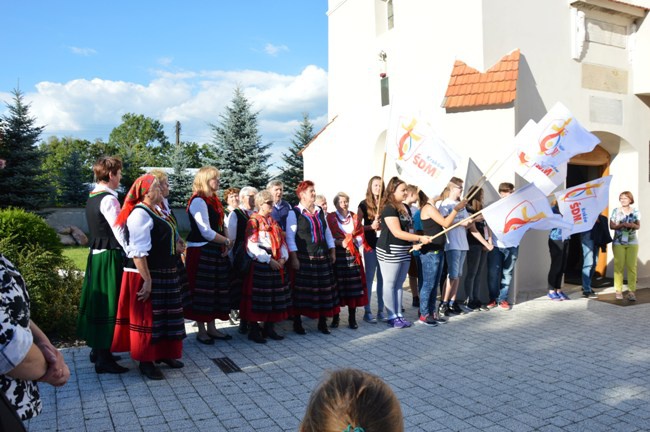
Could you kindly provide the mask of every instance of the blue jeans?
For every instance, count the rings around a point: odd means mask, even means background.
[[[365,272],[367,285],[368,304],[364,308],[366,313],[371,313],[371,300],[373,288],[373,283],[376,273],[377,281],[376,285],[378,308],[378,312],[383,312],[384,308],[383,293],[383,280],[381,271],[378,265],[376,252],[374,249],[370,251],[364,251]]]
[[[432,251],[424,254],[420,254],[420,259],[422,271],[422,286],[420,292],[420,315],[430,315],[435,309],[435,304],[437,293],[437,289],[440,280],[444,255],[442,251]]]
[[[465,298],[471,301],[480,301],[480,290],[482,283],[481,277],[476,277],[481,275],[487,259],[487,252],[483,250],[483,245],[470,244],[466,259],[467,265],[467,271],[464,283],[464,288]]]
[[[458,279],[462,276],[462,272],[465,259],[467,252],[466,250],[446,250],[445,253],[447,262],[448,270],[448,279]]]
[[[379,263],[385,283],[385,289],[383,293],[384,301],[386,307],[388,320],[403,316],[402,311],[402,305],[403,287],[408,271],[410,265],[410,261],[394,263],[379,261]]]
[[[488,285],[490,301],[496,300],[499,303],[507,300],[510,286],[518,253],[518,247],[499,248],[495,248],[488,253]]]
[[[595,247],[594,242],[590,235],[586,235],[581,234],[581,241],[583,257],[582,278],[582,290],[587,293],[592,291],[591,284],[592,278],[594,274],[598,259],[598,251]],[[587,234],[591,233],[583,233]]]

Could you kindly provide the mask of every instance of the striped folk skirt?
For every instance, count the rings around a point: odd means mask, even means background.
[[[95,253],[91,250],[87,260],[87,265],[82,288],[77,326],[77,334],[81,339],[86,340],[88,346],[99,349],[109,349],[112,343],[123,270],[123,256],[121,250],[113,249]]]
[[[331,264],[329,255],[313,256],[301,252],[297,252],[300,268],[294,273],[292,298],[293,302],[293,315],[305,315],[310,318],[330,317],[339,312],[339,298],[333,268]]]
[[[262,263],[255,261],[251,264],[251,268],[243,283],[242,298],[240,305],[240,317],[245,320],[250,321],[277,322],[288,319],[292,303],[288,272],[272,270],[269,264]]]
[[[186,336],[185,331],[180,284],[176,268],[159,270],[150,270],[152,281],[152,289],[149,299],[143,302],[137,299],[137,292],[142,288],[143,280],[138,272],[132,269],[126,269],[123,277],[114,336],[111,350],[115,352],[129,351],[133,359],[139,361],[153,361],[163,359],[177,359],[182,357],[182,341]]]
[[[210,242],[200,247],[187,247],[186,252],[186,265],[190,296],[190,300],[185,310],[185,318],[201,322],[207,322],[215,319],[228,320],[232,304],[231,265],[227,256],[222,256],[222,246]]]
[[[356,263],[354,257],[346,248],[340,247],[336,247],[336,260],[334,269],[340,300],[340,306],[347,306],[351,308],[361,307],[366,305],[368,300],[366,280],[364,270],[362,265]]]

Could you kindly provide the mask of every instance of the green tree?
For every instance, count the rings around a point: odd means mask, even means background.
[[[219,125],[210,124],[213,134],[212,143],[214,147],[215,159],[213,163],[221,170],[221,188],[252,186],[260,189],[265,187],[268,179],[269,156],[267,152],[271,144],[262,144],[261,137],[258,133],[258,112],[253,112],[251,105],[244,95],[241,89],[237,86],[230,106],[226,107],[226,113],[219,116],[221,120]]]
[[[185,207],[192,193],[192,186],[193,178],[187,172],[187,168],[189,167],[192,160],[185,147],[185,143],[181,142],[179,145],[175,145],[171,157],[171,164],[174,172],[169,175],[170,185],[170,190],[169,203],[171,207]]]
[[[168,139],[163,129],[163,125],[158,121],[140,114],[128,113],[122,116],[122,124],[113,129],[109,137],[109,146],[113,146],[117,151],[116,155],[122,158],[123,166],[122,173],[123,177],[122,184],[128,189],[138,176],[143,175],[142,166],[166,166],[168,162],[168,153],[171,147]]]
[[[5,159],[7,163],[6,168],[0,170],[0,207],[14,206],[30,210],[37,210],[49,204],[52,190],[48,180],[41,174],[41,167],[42,155],[36,144],[44,128],[35,125],[36,119],[29,114],[29,105],[24,102],[23,92],[15,88],[12,93],[14,95],[13,104],[7,103],[8,113],[0,118],[0,133],[2,140],[0,147],[0,159]]]
[[[44,156],[42,167],[42,171],[50,180],[55,190],[55,200],[57,205],[64,206],[77,206],[86,202],[89,184],[93,182],[92,164],[96,158],[92,157],[90,151],[92,147],[90,141],[68,137],[60,138],[51,136],[47,141],[41,143],[40,148]]]
[[[282,154],[283,166],[279,178],[284,184],[284,196],[287,201],[291,203],[297,203],[299,200],[295,193],[296,186],[304,179],[304,166],[302,156],[298,154],[313,138],[313,125],[310,120],[308,113],[303,113],[303,119],[291,140],[291,145],[286,152]]]

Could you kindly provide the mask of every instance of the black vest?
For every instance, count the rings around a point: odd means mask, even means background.
[[[233,211],[237,214],[237,227],[235,243],[234,242],[233,250],[236,250],[238,246],[244,242],[245,238],[245,234],[247,222],[250,218],[247,213],[243,210],[238,208]]]
[[[151,237],[151,248],[148,252],[147,260],[148,268],[151,270],[176,268],[177,260],[175,253],[176,234],[173,224],[155,213],[145,205],[139,204],[134,208],[140,208],[145,210],[153,220],[153,226],[150,233]],[[125,235],[128,244],[130,236],[128,229],[125,225]],[[129,259],[127,267],[134,268],[133,260]]]
[[[87,223],[89,228],[91,241],[89,243],[90,249],[122,249],[114,234],[108,222],[102,214],[100,210],[100,205],[103,198],[107,195],[113,195],[106,191],[91,195],[87,201],[85,210]]]
[[[297,226],[295,238],[296,246],[299,252],[306,252],[311,256],[322,256],[327,254],[329,248],[326,241],[325,234],[327,226],[323,210],[319,211],[318,218],[320,221],[320,227],[315,225],[314,230],[317,237],[315,242],[312,238],[313,233],[312,230],[312,225],[309,219],[301,213],[301,209],[298,207],[294,207],[293,210],[296,216]]]
[[[202,242],[207,242],[213,239],[208,240],[203,237],[194,218],[191,214],[189,210],[191,204],[191,200],[187,208],[187,212],[189,217],[190,227],[191,228],[186,240],[189,242],[193,242],[197,243]],[[208,216],[211,229],[220,234],[223,235],[223,227],[220,229],[218,229],[219,221],[219,216],[216,210],[206,203],[208,210]],[[200,198],[195,196],[192,201],[197,198]]]

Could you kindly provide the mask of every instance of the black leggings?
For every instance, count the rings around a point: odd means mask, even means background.
[[[568,241],[558,240],[553,240],[549,238],[548,242],[551,261],[548,277],[548,281],[549,289],[561,289],[562,279],[566,266],[568,254]]]

